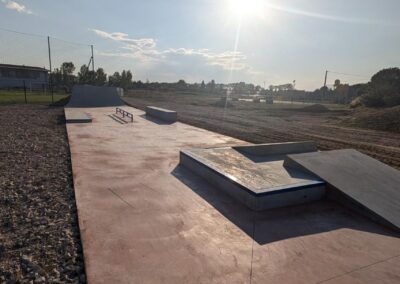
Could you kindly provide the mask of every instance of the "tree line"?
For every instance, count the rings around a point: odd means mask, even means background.
[[[351,85],[341,83],[340,79],[336,79],[332,88],[324,86],[313,91],[296,90],[294,85],[295,81],[291,84],[271,85],[266,90],[260,86],[243,82],[225,84],[217,83],[213,80],[206,83],[203,81],[199,83],[188,83],[181,79],[173,83],[141,81],[134,81],[132,72],[129,70],[124,70],[120,73],[115,71],[111,76],[105,73],[103,68],[99,68],[94,71],[89,69],[88,65],[82,65],[76,75],[75,65],[71,62],[65,62],[51,73],[51,82],[54,87],[60,89],[70,90],[74,84],[89,84],[103,86],[111,86],[120,87],[126,89],[136,89],[166,91],[175,91],[225,95],[228,92],[233,95],[253,95],[270,96],[279,99],[297,101],[321,101],[344,104],[348,104],[358,98],[359,103],[371,107],[386,107],[400,105],[400,68],[389,68],[381,70],[374,75],[368,83],[363,83]]]
[[[396,67],[383,69],[372,76],[369,82],[350,85],[342,82],[338,79],[336,79],[332,88],[324,87],[319,88],[312,92],[291,89],[281,90],[275,88],[266,91],[266,93],[284,100],[303,101],[320,101],[344,104],[352,104],[352,106],[356,106],[363,105],[369,107],[391,107],[400,105],[400,69]]]
[[[103,68],[99,68],[95,71],[91,70],[87,65],[82,65],[76,74],[76,68],[73,62],[65,62],[61,64],[60,68],[56,68],[50,73],[51,82],[54,88],[59,89],[71,90],[74,84],[87,84],[103,86],[112,86],[124,88],[125,90],[130,89],[137,89],[169,91],[175,91],[202,92],[206,94],[225,94],[229,88],[233,94],[251,95],[259,92],[263,89],[260,86],[243,82],[228,84],[217,84],[214,79],[206,83],[203,81],[199,83],[187,83],[182,79],[172,83],[160,82],[151,82],[134,81],[132,72],[129,70],[124,70],[121,72],[114,72],[111,76],[105,73]]]
[[[131,87],[132,83],[133,73],[129,70],[124,70],[120,73],[115,71],[113,75],[107,75],[102,67],[94,71],[89,69],[90,68],[86,65],[81,66],[76,76],[74,72],[76,69],[75,65],[71,62],[65,62],[61,64],[60,68],[56,68],[50,75],[50,81],[54,88],[59,89],[64,89],[69,92],[74,84],[88,84],[102,86],[111,86],[120,87],[126,89]]]

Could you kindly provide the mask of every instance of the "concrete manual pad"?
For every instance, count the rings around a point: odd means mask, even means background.
[[[152,106],[146,106],[145,112],[146,110],[146,115],[148,115],[167,122],[172,123],[176,122],[177,120],[177,112],[172,110],[169,110]]]
[[[400,171],[390,167],[374,159],[355,150],[349,149],[310,153],[289,155],[286,164],[299,169],[304,169],[315,174],[325,181],[334,188],[357,204],[370,211],[377,217],[394,228],[400,231]]]
[[[92,118],[82,111],[76,110],[72,111],[66,112],[65,111],[66,123],[90,123],[92,122]]]
[[[178,165],[180,150],[190,148],[220,147],[247,143],[235,139],[178,122],[166,125],[158,124],[143,118],[144,112],[130,107],[124,107],[135,116],[136,124],[118,124],[107,115],[116,111],[114,107],[81,109],[93,117],[93,122],[88,124],[66,124],[71,153],[74,187],[87,277],[88,283],[288,283],[340,282],[347,279],[353,283],[400,283],[400,239],[391,231],[333,202],[321,201],[304,205],[258,212],[249,209],[198,176]]]
[[[304,203],[321,199],[325,193],[325,183],[314,175],[297,169],[285,168],[283,162],[286,156],[285,152],[294,153],[303,150],[316,150],[316,146],[311,143],[280,143],[276,144],[251,145],[232,147],[182,150],[180,156],[180,163],[186,167],[215,185],[253,210],[262,210]]]

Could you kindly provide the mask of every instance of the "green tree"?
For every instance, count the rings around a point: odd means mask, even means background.
[[[341,84],[340,80],[338,79],[337,78],[334,82],[334,87],[333,85],[334,89],[337,89]]]
[[[62,79],[62,73],[60,69],[56,68],[51,72],[50,76],[51,82],[53,86],[57,86],[61,85],[63,80]]]
[[[66,86],[70,86],[72,85],[74,81],[74,77],[73,72],[75,71],[75,67],[73,63],[71,62],[63,62],[60,68],[60,72],[61,70],[63,84]]]
[[[180,79],[176,84],[176,88],[180,90],[183,90],[187,88],[187,86],[186,82],[182,79]]]
[[[214,92],[215,90],[215,82],[216,81],[212,80],[207,84],[207,88],[210,92]]]
[[[114,74],[110,76],[109,77],[109,84],[110,86],[114,86],[119,87],[121,84],[121,74],[120,76],[119,72],[114,72]]]
[[[132,85],[132,80],[133,76],[130,70],[123,70],[121,74],[120,82],[119,87],[126,89],[130,88]]]
[[[107,81],[107,74],[105,73],[103,68],[98,68],[96,71],[95,77],[95,81],[96,85],[105,85]]]
[[[72,75],[75,70],[75,67],[73,63],[71,62],[64,62],[63,64],[62,62],[61,68],[60,68],[63,74],[68,75]]]
[[[88,67],[85,64],[80,67],[80,71],[78,73],[78,80],[80,84],[87,84],[89,80],[89,71]]]
[[[391,106],[400,105],[400,68],[388,68],[380,71],[373,75],[369,83],[367,93],[361,97],[362,102],[367,106],[377,107],[386,106]]]

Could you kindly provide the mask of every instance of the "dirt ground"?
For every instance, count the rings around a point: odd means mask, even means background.
[[[395,133],[344,126],[344,121],[348,121],[352,114],[352,110],[342,106],[334,105],[327,105],[328,111],[313,111],[301,104],[282,103],[270,105],[263,103],[256,103],[249,101],[235,101],[229,102],[229,107],[225,108],[219,102],[220,98],[208,95],[200,95],[180,94],[146,91],[132,91],[125,94],[125,99],[130,105],[142,109],[147,105],[162,107],[178,111],[179,121],[254,143],[266,143],[311,140],[316,142],[321,150],[353,148],[373,157],[393,167],[400,169],[400,133]]]
[[[63,108],[26,105],[13,105],[11,106],[0,106],[0,246],[0,283],[85,283],[85,275],[72,179],[69,149],[65,125]]]

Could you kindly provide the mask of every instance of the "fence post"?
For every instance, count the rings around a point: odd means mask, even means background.
[[[27,99],[26,88],[26,84],[24,79],[23,83],[24,87],[24,94],[25,100],[25,104],[27,104]]]

